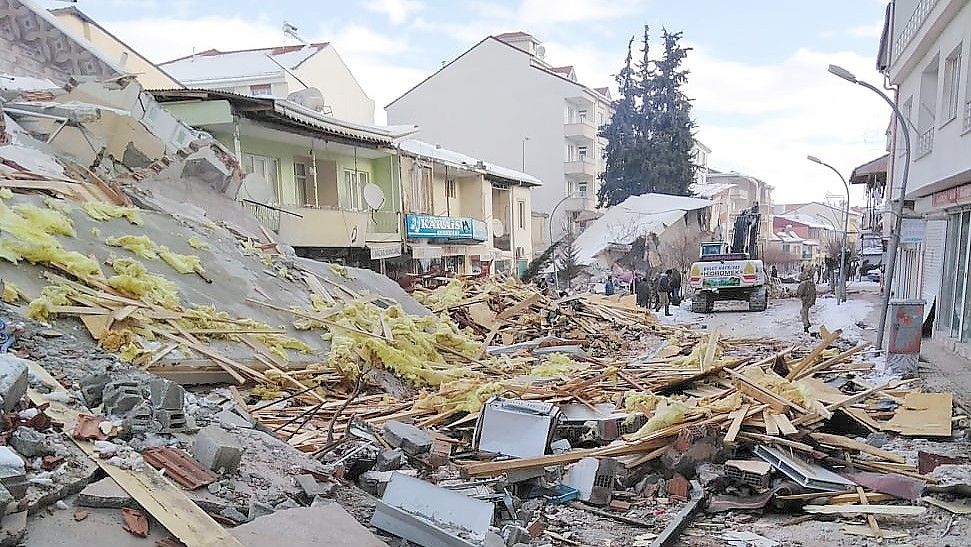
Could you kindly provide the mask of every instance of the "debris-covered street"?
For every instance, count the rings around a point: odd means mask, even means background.
[[[329,42],[307,42],[285,21],[282,34],[295,45],[225,51],[206,49],[156,65],[75,7],[47,9],[35,0],[0,0],[0,335],[0,547],[102,546],[629,547],[919,546],[966,545],[971,531],[971,376],[958,346],[971,305],[962,308],[965,274],[953,258],[910,276],[918,261],[943,261],[934,234],[957,246],[971,219],[883,232],[885,191],[888,158],[854,169],[852,184],[866,185],[868,207],[851,209],[849,181],[844,202],[771,204],[773,187],[750,175],[708,169],[708,148],[696,139],[680,32],[661,31],[661,57],[649,57],[650,31],[644,26],[640,64],[630,41],[616,91],[579,84],[573,66],[552,66],[539,39],[523,31],[492,34],[387,105],[387,125],[375,125],[374,105]],[[483,139],[514,143],[514,159],[422,141],[409,110],[449,111],[437,81],[472,80],[479,67],[451,80],[449,71],[475,60],[506,75],[528,66],[530,94],[563,89],[541,110],[522,97],[484,86],[500,125],[527,120],[540,126]],[[400,24],[424,3],[367,3]],[[950,285],[947,299],[922,285],[932,275]],[[490,130],[459,108],[465,132]],[[833,75],[868,87],[845,69],[831,66]],[[933,204],[963,200],[961,192],[934,197]],[[895,278],[893,260],[899,242],[903,265]],[[944,67],[954,83],[959,56]],[[526,110],[499,121],[515,105]]]

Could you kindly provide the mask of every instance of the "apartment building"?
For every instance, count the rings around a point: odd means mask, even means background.
[[[954,349],[968,356],[971,339],[971,287],[965,281],[967,277],[971,226],[971,73],[967,64],[971,56],[971,3],[966,0],[894,0],[888,7],[878,66],[895,88],[897,105],[907,119],[912,142],[912,154],[905,203],[905,217],[896,277],[893,284],[894,296],[900,298],[920,297],[926,301],[925,314],[934,313],[935,336],[944,340]],[[899,195],[905,158],[902,128],[894,124],[891,135],[888,202]]]
[[[750,208],[757,203],[759,205],[760,219],[759,238],[760,246],[764,249],[771,232],[771,218],[773,210],[772,199],[772,186],[755,177],[735,172],[724,173],[706,169],[705,184],[695,184],[690,188],[695,194],[713,201],[710,222],[710,230],[714,235],[715,240],[731,241],[735,219],[739,213]]]
[[[544,183],[531,191],[534,248],[538,253],[547,247],[550,226],[556,239],[566,230],[575,228],[596,209],[596,197],[603,165],[604,139],[598,136],[598,128],[608,122],[612,112],[607,88],[591,88],[581,83],[572,66],[552,66],[547,60],[544,47],[536,37],[522,31],[488,36],[386,106],[389,124],[420,124],[423,140],[458,150],[499,165],[516,166]]]
[[[541,185],[539,180],[527,174],[487,162],[419,140],[407,139],[398,143],[405,224],[405,258],[410,260],[409,273],[418,274],[441,272],[446,275],[490,275],[496,272],[519,275],[524,271],[532,252],[531,191]]]
[[[363,125],[336,119],[286,99],[246,96],[223,91],[193,89],[155,90],[154,97],[171,113],[189,125],[206,131],[235,153],[247,175],[236,196],[279,241],[293,247],[297,255],[386,271],[386,260],[402,256],[403,224],[400,170],[395,146],[397,141],[418,131]]]
[[[160,67],[187,87],[226,91],[249,96],[285,98],[299,93],[306,100],[311,98],[319,103],[317,110],[340,119],[356,123],[374,124],[374,101],[368,96],[335,49],[333,45],[327,42],[229,51],[210,49],[188,56],[161,63]]]

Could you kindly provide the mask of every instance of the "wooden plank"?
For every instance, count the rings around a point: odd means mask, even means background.
[[[785,377],[790,380],[797,378],[800,372],[815,361],[821,353],[827,349],[831,343],[838,339],[842,333],[841,329],[829,334],[825,329],[821,329],[822,340],[815,346],[813,350],[790,368],[790,373]]]
[[[188,546],[210,547],[245,547],[184,494],[183,490],[164,477],[151,470],[133,471],[120,468],[99,457],[92,442],[70,439],[109,476],[170,533]],[[64,431],[73,431],[80,412],[55,399],[48,398],[31,388],[27,394],[36,404],[50,403],[45,413],[53,419],[64,424]],[[64,388],[38,363],[28,362],[31,374],[42,381],[55,391],[63,392]],[[87,408],[79,408],[89,413]]]
[[[907,462],[906,458],[894,453],[844,436],[825,433],[818,432],[809,434],[812,438],[825,445],[852,450],[859,452],[863,452],[891,462],[906,464]]]
[[[874,505],[849,504],[845,505],[808,505],[804,506],[803,510],[809,513],[828,514],[878,514],[908,516],[918,516],[926,512],[926,507],[914,506],[886,505]]]
[[[873,535],[877,540],[878,543],[882,543],[883,539],[883,535],[875,519],[874,515],[867,513],[866,518],[869,528]],[[870,505],[866,494],[862,487],[857,486],[856,489],[859,499],[861,505]]]
[[[79,317],[91,335],[96,340],[101,340],[107,333],[113,321],[112,315],[80,315]]]
[[[850,525],[844,525],[841,529],[842,532],[849,535],[871,537],[875,537],[872,530],[868,526]],[[878,542],[883,539],[897,539],[909,537],[909,534],[902,532],[880,530],[880,535],[878,539]]]
[[[742,406],[731,413],[732,421],[724,440],[727,443],[735,442],[737,436],[740,430],[742,423],[745,419],[750,406],[749,404],[743,404]]]
[[[769,409],[764,410],[762,415],[765,428],[766,434],[772,436],[779,436],[779,428],[774,416]]]
[[[121,321],[125,319],[134,312],[139,309],[139,306],[128,305],[116,311],[113,315],[114,320]]]
[[[782,404],[782,408],[789,407],[794,409],[804,414],[809,412],[799,405],[763,388],[746,377],[742,374],[728,368],[723,369],[740,382],[739,386],[744,385],[750,388],[749,394],[764,403],[777,408]]]
[[[953,395],[949,393],[925,393],[909,392],[904,399],[904,405],[896,410],[895,414],[886,424],[885,428],[907,436],[951,437]]]
[[[778,414],[772,415],[775,421],[781,434],[785,436],[794,435],[798,433],[797,429],[791,423],[786,414]]]
[[[715,330],[709,334],[705,351],[701,363],[701,370],[707,370],[710,366],[714,359],[715,353],[717,349],[719,337],[719,331]]]

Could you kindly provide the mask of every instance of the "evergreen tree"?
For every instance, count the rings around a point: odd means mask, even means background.
[[[629,43],[625,65],[617,77],[621,97],[614,101],[613,106],[615,111],[610,123],[602,128],[601,135],[609,140],[605,152],[606,167],[598,197],[600,206],[616,205],[631,196],[652,192],[680,195],[689,195],[688,187],[694,180],[697,167],[692,156],[694,122],[691,118],[691,101],[682,90],[689,73],[682,65],[689,49],[680,45],[681,33],[662,32],[664,50],[660,59],[651,59],[649,29],[645,26],[642,41],[642,58],[635,73],[631,66],[633,37]]]
[[[540,272],[544,268],[551,263],[554,252],[561,242],[557,240],[538,256],[531,260],[521,278],[522,281],[529,282],[533,280]]]
[[[578,250],[574,243],[574,236],[568,233],[559,243],[556,260],[557,268],[557,277],[561,287],[569,287],[572,280],[578,276],[582,271],[583,267],[578,261]]]

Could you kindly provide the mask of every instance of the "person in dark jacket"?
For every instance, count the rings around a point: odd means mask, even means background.
[[[638,274],[636,278],[635,285],[636,302],[638,306],[646,308],[650,307],[650,296],[651,292],[650,283],[646,276]]]
[[[800,298],[802,304],[800,313],[802,322],[804,327],[804,332],[808,333],[811,325],[809,317],[810,309],[816,302],[817,293],[811,270],[803,273],[801,281],[797,288],[796,296]]]
[[[667,270],[659,276],[658,285],[658,297],[657,306],[655,311],[659,310],[663,305],[665,316],[671,316],[672,315],[669,310],[671,290],[671,281],[669,275],[671,270]]]
[[[671,291],[670,300],[675,306],[679,306],[681,301],[681,287],[682,277],[679,269],[670,269],[668,271],[670,279]]]

